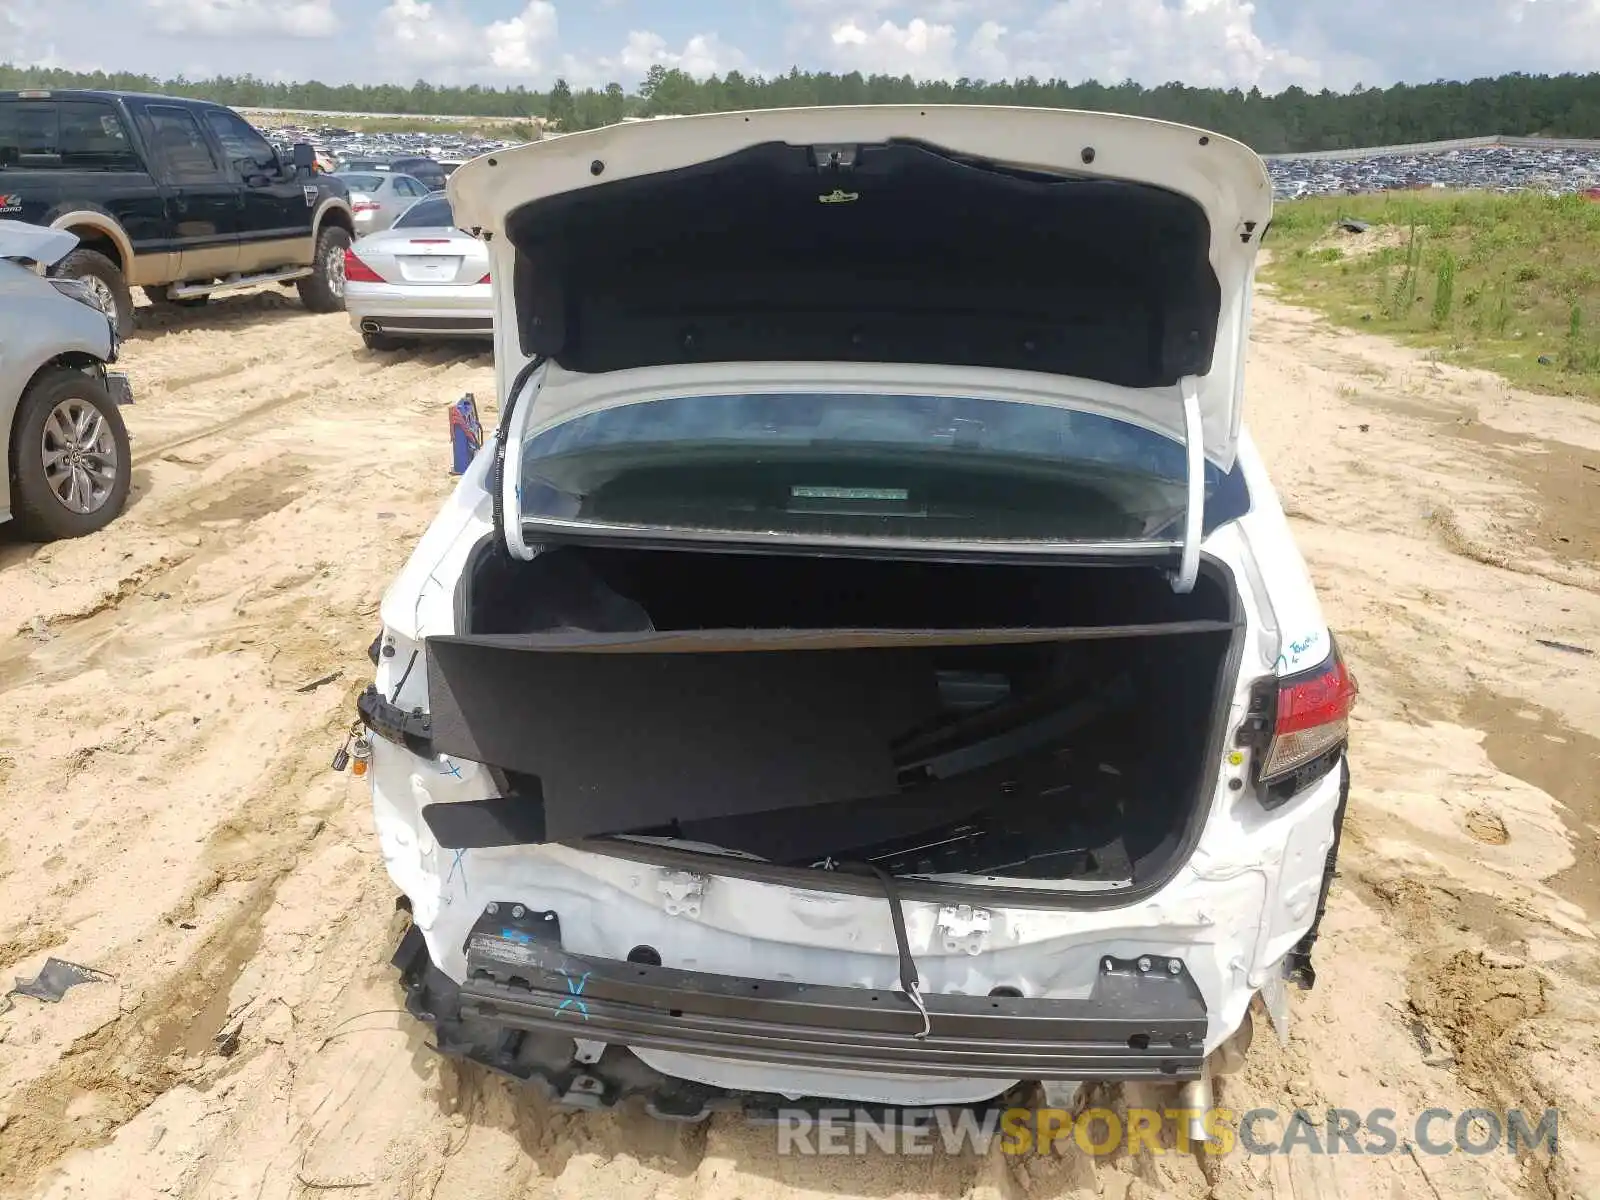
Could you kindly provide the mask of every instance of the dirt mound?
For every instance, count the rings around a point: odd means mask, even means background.
[[[1532,966],[1485,951],[1461,950],[1435,961],[1423,961],[1414,977],[1409,996],[1411,1008],[1444,1032],[1460,1063],[1482,1080],[1504,1074],[1499,1068],[1500,1057],[1505,1051],[1509,1035],[1523,1022],[1546,1012],[1545,980]]]

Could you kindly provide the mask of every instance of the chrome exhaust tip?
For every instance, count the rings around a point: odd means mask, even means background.
[[[1180,1095],[1180,1108],[1190,1113],[1187,1119],[1189,1140],[1193,1143],[1204,1144],[1210,1140],[1206,1128],[1205,1116],[1213,1106],[1213,1094],[1209,1072],[1203,1068],[1200,1078],[1183,1083]]]
[[[362,333],[375,334],[381,333],[382,329],[381,325],[376,320],[370,319],[363,319],[360,323],[359,327]]]

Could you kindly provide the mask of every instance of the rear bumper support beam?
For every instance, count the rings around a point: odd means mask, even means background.
[[[1200,1077],[1207,1026],[1206,1003],[1179,958],[1102,959],[1091,993],[1084,999],[927,995],[931,1034],[921,1039],[922,1017],[894,990],[827,986],[722,975],[574,954],[562,948],[558,916],[502,902],[488,906],[467,942],[468,981],[457,986],[433,966],[420,930],[409,930],[395,957],[412,1013],[434,1025],[440,1049],[525,1077],[515,1062],[522,1037],[652,1048],[797,1069],[994,1080],[1186,1080]]]

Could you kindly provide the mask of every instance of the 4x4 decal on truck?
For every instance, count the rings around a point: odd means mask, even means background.
[[[21,211],[23,198],[20,194],[0,194],[0,213],[17,212]]]

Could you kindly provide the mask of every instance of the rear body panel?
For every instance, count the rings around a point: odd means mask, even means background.
[[[886,903],[876,883],[839,872],[803,883],[772,878],[761,864],[699,855],[552,845],[453,850],[442,848],[423,814],[424,807],[493,797],[498,790],[483,767],[458,759],[422,760],[382,740],[375,743],[373,771],[376,820],[385,861],[397,886],[407,895],[433,965],[453,981],[466,980],[468,935],[493,901],[560,913],[563,948],[576,954],[623,961],[637,945],[658,947],[671,965],[716,974],[895,992],[897,952]],[[1248,791],[1229,787],[1251,769],[1247,759],[1223,764],[1201,809],[1193,848],[1161,888],[1138,899],[1037,887],[973,893],[903,882],[905,920],[926,995],[983,996],[996,987],[1018,988],[1025,997],[1080,999],[1092,996],[1104,957],[1179,959],[1204,1000],[1207,1054],[1236,1031],[1256,991],[1280,978],[1281,962],[1313,924],[1345,783],[1337,769],[1267,818]],[[1231,732],[1246,716],[1251,680],[1287,672],[1296,655],[1278,630],[1328,635],[1297,555],[1282,553],[1288,532],[1247,435],[1239,454],[1256,502],[1249,514],[1213,532],[1204,549],[1235,578],[1243,630],[1236,679],[1219,726]],[[384,620],[398,652],[380,661],[376,686],[406,711],[430,702],[425,674],[414,668],[398,690],[417,637],[456,629],[456,607],[439,580],[460,578],[473,543],[491,531],[480,457],[451,506],[384,601]],[[636,1056],[668,1076],[734,1092],[787,1092],[896,1104],[967,1103],[998,1094],[1015,1078],[1001,1074],[897,1077],[891,1073],[859,1073],[819,1059],[809,1066],[764,1067],[694,1050],[642,1046]],[[984,939],[951,938],[946,913],[963,902],[982,906],[990,917]],[[1256,558],[1253,544],[1271,547],[1272,557]]]
[[[346,309],[358,329],[365,320],[379,321],[387,332],[423,335],[430,333],[492,336],[493,316],[488,285],[421,285],[346,283]]]

